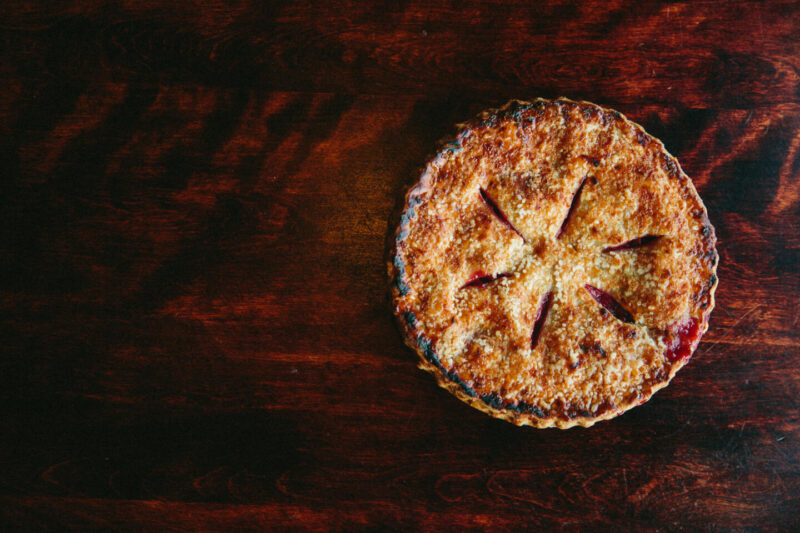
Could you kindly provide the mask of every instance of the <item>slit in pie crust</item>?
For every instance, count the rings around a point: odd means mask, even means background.
[[[422,368],[434,374],[439,384],[473,407],[519,425],[565,428],[611,418],[647,400],[685,365],[707,328],[717,283],[715,233],[692,182],[660,142],[618,113],[587,102],[542,99],[531,102],[512,101],[500,109],[487,111],[466,126],[427,164],[418,182],[408,193],[389,264],[394,310],[407,344],[419,354]]]

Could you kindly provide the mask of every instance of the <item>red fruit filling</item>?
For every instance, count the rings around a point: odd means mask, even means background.
[[[699,320],[690,317],[689,319],[672,325],[665,336],[665,340],[667,345],[665,356],[668,361],[673,362],[687,358],[691,356],[695,345],[699,338]]]
[[[538,342],[541,332],[552,302],[552,291],[549,291],[544,297],[540,305],[535,319],[531,337],[531,349],[535,348]]]
[[[568,223],[578,203],[584,186],[586,182],[586,177],[584,177],[578,187],[572,198],[571,204],[565,217],[559,230],[556,235],[556,238],[558,238],[563,234]]]
[[[476,287],[483,287],[496,280],[502,278],[510,277],[512,275],[509,273],[501,273],[494,276],[485,273],[481,271],[477,271],[461,288],[463,289],[465,288]]]
[[[482,187],[479,190],[481,198],[499,220],[506,226],[513,231],[524,240],[524,236],[517,229],[508,219],[504,212]]]
[[[663,235],[644,235],[646,236],[639,237],[620,244],[604,248],[602,252],[611,252],[628,249],[641,247],[651,243],[661,238]]]
[[[617,319],[627,323],[635,323],[634,319],[631,313],[626,309],[609,294],[602,290],[587,284],[584,287],[587,292],[602,306]]]

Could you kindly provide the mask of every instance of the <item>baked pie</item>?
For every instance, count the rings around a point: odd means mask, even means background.
[[[565,428],[611,418],[647,400],[686,364],[707,327],[717,283],[715,233],[692,182],[661,143],[619,113],[587,102],[542,99],[531,102],[513,101],[470,122],[433,157],[408,193],[388,265],[395,313],[407,344],[420,355],[422,368],[434,374],[439,384],[473,407],[519,425]]]

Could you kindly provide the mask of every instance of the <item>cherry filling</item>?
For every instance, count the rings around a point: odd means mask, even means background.
[[[493,276],[481,271],[477,271],[463,286],[462,284],[461,289],[473,287],[483,287],[496,280],[503,278],[510,277],[511,273],[501,273]]]
[[[667,345],[665,356],[668,361],[673,362],[688,358],[692,353],[694,346],[699,338],[699,323],[697,319],[689,317],[689,319],[672,325],[665,336],[665,340]]]
[[[604,291],[588,284],[587,283],[584,287],[587,292],[602,306],[612,315],[619,320],[628,323],[635,323],[634,319],[631,313],[611,296],[611,295]]]
[[[543,325],[547,317],[552,301],[552,291],[549,291],[543,298],[535,319],[531,337],[531,349],[533,350],[536,346],[540,337]]]
[[[586,182],[586,177],[584,177],[578,187],[572,198],[571,204],[565,217],[559,230],[556,235],[556,238],[558,238],[563,234],[568,223],[576,207],[579,202],[582,191],[584,186]]]
[[[479,190],[481,198],[499,220],[506,226],[513,231],[524,240],[524,236],[517,229],[508,219],[504,212],[482,187]]]
[[[614,246],[607,247],[602,250],[604,252],[611,252],[628,249],[637,248],[647,245],[661,238],[663,235],[645,235]]]

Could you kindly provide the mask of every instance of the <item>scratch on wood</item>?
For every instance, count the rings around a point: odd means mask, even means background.
[[[721,342],[725,341],[733,333],[735,329],[744,319],[761,306],[761,304],[758,304],[753,307],[745,312],[728,328],[728,332],[721,338],[711,343],[702,353],[702,355],[706,355],[710,354],[714,347]]]
[[[623,468],[623,478],[624,482],[626,499],[628,498],[629,492],[629,488],[627,479],[626,470],[627,469]]]

